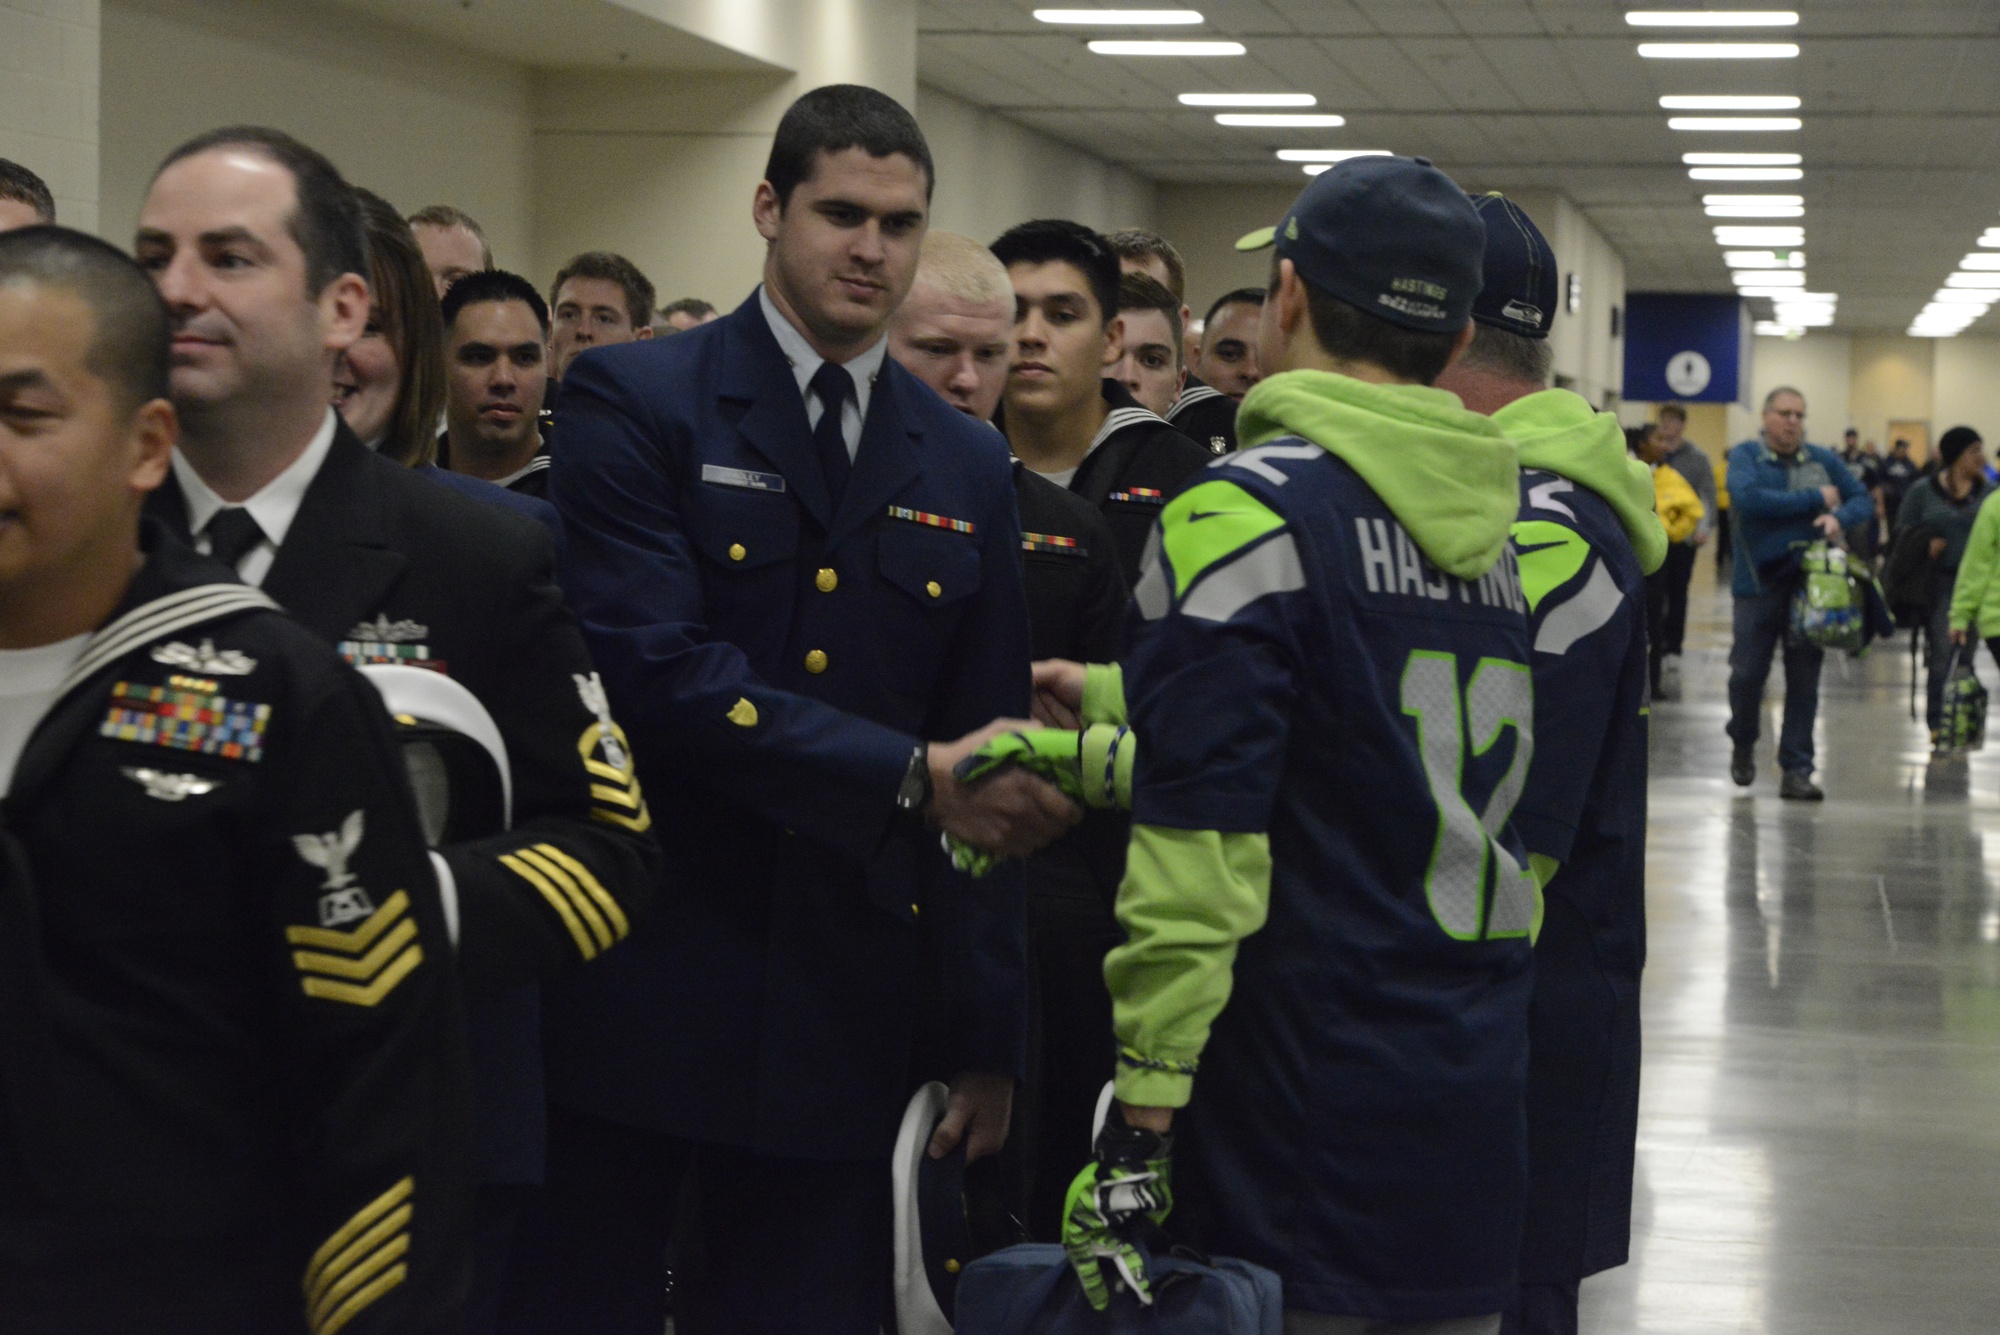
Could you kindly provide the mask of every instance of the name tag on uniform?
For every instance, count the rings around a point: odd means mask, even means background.
[[[787,490],[785,479],[781,475],[709,464],[703,464],[700,478],[704,481],[734,488],[758,491],[782,493]]]

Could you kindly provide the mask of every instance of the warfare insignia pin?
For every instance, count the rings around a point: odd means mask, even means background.
[[[219,781],[192,774],[163,771],[145,767],[121,767],[121,772],[143,788],[148,797],[163,801],[180,802],[188,797],[205,795],[219,787]]]
[[[356,808],[344,821],[339,831],[316,834],[293,835],[292,841],[299,856],[310,865],[323,869],[327,874],[322,888],[328,890],[342,890],[355,883],[356,877],[346,870],[348,862],[362,841],[364,828],[364,811]]]
[[[429,636],[430,630],[427,626],[408,619],[391,621],[386,614],[381,614],[373,621],[361,621],[347,633],[346,639],[358,641],[391,644],[403,644],[421,641]]]
[[[255,669],[257,660],[233,649],[217,650],[212,639],[204,638],[198,648],[175,640],[155,647],[150,655],[154,661],[203,675],[247,675]]]

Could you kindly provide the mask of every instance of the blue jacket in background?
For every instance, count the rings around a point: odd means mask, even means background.
[[[1872,515],[1872,499],[1833,450],[1804,443],[1790,460],[1777,455],[1759,438],[1738,443],[1729,453],[1726,485],[1730,495],[1733,540],[1738,558],[1733,564],[1732,593],[1739,597],[1753,596],[1789,582],[1797,572],[1800,547],[1819,536],[1812,521],[1827,510],[1818,488],[1829,484],[1837,488],[1843,502],[1834,513],[1843,529],[1865,523]]]

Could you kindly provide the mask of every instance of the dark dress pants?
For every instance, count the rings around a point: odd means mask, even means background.
[[[1668,548],[1665,561],[1659,574],[1664,578],[1665,604],[1659,653],[1677,655],[1682,654],[1687,616],[1689,588],[1694,570],[1697,548],[1686,543],[1671,543]]]
[[[1823,649],[1789,636],[1790,602],[1797,584],[1792,580],[1755,595],[1738,595],[1734,598],[1729,690],[1731,715],[1726,732],[1738,746],[1751,746],[1759,737],[1764,690],[1773,656],[1782,646],[1785,683],[1784,710],[1778,749],[1778,762],[1783,771],[1810,774],[1814,768],[1814,727]]]
[[[692,1274],[677,1273],[673,1315],[677,1335],[877,1335],[886,1320],[892,1263],[889,1163],[809,1160],[759,1155],[743,1148],[700,1143],[555,1107],[551,1109],[547,1184],[519,1225],[503,1330],[515,1335],[660,1335],[667,1319],[668,1252],[682,1187],[692,1176],[699,1202],[693,1221],[705,1262]]]

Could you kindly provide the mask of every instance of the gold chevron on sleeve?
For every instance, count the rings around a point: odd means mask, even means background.
[[[590,813],[592,818],[602,822],[613,824],[629,829],[637,833],[644,833],[651,828],[652,820],[649,809],[642,801],[637,816],[628,816],[608,809],[602,806],[594,806]]]
[[[623,940],[630,934],[629,922],[619,905],[584,864],[553,845],[541,843],[535,850],[562,866],[601,909],[614,934],[614,940]]]
[[[499,861],[538,891],[563,922],[584,960],[593,959],[600,949],[563,892],[537,865],[531,865],[522,855],[524,850],[500,856]]]
[[[320,948],[293,951],[293,962],[301,974],[301,989],[310,997],[369,1007],[376,1005],[422,962],[422,948],[415,940],[417,931],[414,919],[408,916],[409,897],[399,889],[376,912],[351,931],[299,926],[286,928],[289,943]]]
[[[605,949],[617,940],[604,916],[575,873],[579,872],[595,886],[594,878],[578,863],[547,843],[517,850],[517,854],[540,871],[563,892],[591,933],[599,950]]]
[[[314,1335],[335,1335],[371,1304],[408,1278],[406,1257],[410,1248],[409,1224],[413,1215],[414,1178],[405,1177],[354,1215],[320,1246],[308,1262],[302,1282],[308,1324]]]

